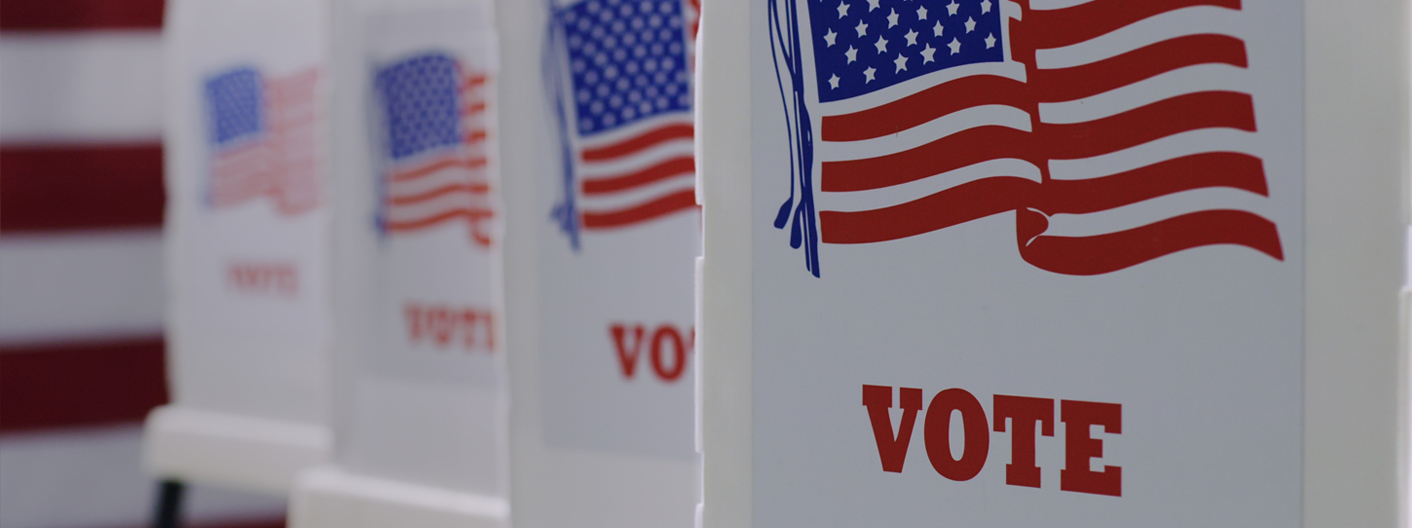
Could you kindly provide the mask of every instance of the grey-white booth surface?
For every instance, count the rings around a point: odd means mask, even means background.
[[[328,356],[330,341],[328,202],[322,111],[327,85],[322,3],[314,0],[175,0],[169,3],[164,27],[165,151],[167,206],[165,235],[168,294],[168,375],[174,402],[154,410],[147,420],[144,441],[145,467],[158,476],[285,495],[299,470],[328,458]]]
[[[302,474],[293,493],[290,523],[297,528],[368,526],[501,527],[508,525],[506,392],[498,268],[500,244],[495,79],[497,62],[493,4],[487,0],[343,0],[330,3],[335,91],[332,109],[336,209],[334,224],[336,302],[334,444],[332,462]]]
[[[695,203],[691,97],[691,3],[683,0],[529,2],[513,0],[498,3],[501,49],[502,153],[506,210],[505,281],[511,394],[511,497],[514,522],[519,528],[584,526],[685,527],[693,525],[699,494],[699,459],[694,442],[694,367],[693,262],[700,250],[700,217]]]
[[[1404,281],[1407,217],[1407,6],[1401,2],[1267,1],[1152,2],[1028,0],[868,1],[722,0],[703,6],[699,167],[704,185],[705,251],[702,267],[704,526],[709,528],[814,524],[921,524],[1142,526],[1400,526],[1405,520],[1406,339]]]

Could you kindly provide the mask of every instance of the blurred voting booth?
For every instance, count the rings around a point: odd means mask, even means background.
[[[694,444],[694,258],[700,254],[700,215],[695,199],[692,96],[692,41],[696,7],[684,0],[587,0],[559,2],[500,2],[502,142],[507,222],[505,281],[512,409],[511,498],[517,528],[589,526],[692,527],[699,495],[699,457]]]
[[[316,0],[173,0],[166,15],[165,145],[167,188],[168,365],[173,403],[154,410],[146,422],[145,467],[158,476],[286,494],[298,470],[326,460],[330,443],[328,424],[328,372],[331,331],[328,177],[326,151],[327,43],[323,4]]]
[[[501,242],[495,88],[498,73],[493,4],[487,0],[343,0],[332,3],[333,157],[335,212],[333,223],[335,309],[333,462],[301,475],[293,494],[290,523],[296,528],[407,527],[500,527],[508,525],[507,413],[503,326],[498,277]]]
[[[702,288],[704,527],[951,524],[973,526],[1398,526],[1405,521],[1406,310],[1403,299],[1407,219],[1407,5],[1400,2],[1246,1],[1003,0],[893,1],[713,0],[704,4],[699,122],[705,241]]]

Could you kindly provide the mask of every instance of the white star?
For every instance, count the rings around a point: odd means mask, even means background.
[[[922,6],[917,9],[918,19],[921,20],[925,20],[927,17],[927,12],[926,7]]]
[[[849,10],[850,5],[846,3],[840,2],[840,3],[837,9],[839,14],[839,18],[841,19],[847,16],[848,8]]]
[[[869,12],[879,8],[880,6],[880,0],[867,0],[869,4]]]
[[[870,82],[874,79],[875,72],[875,68],[869,67],[863,72],[865,76],[865,83]]]
[[[911,30],[909,29],[908,33],[904,35],[907,41],[909,46],[915,45],[918,34],[915,30]]]
[[[973,18],[969,17],[965,24],[966,28],[966,32],[969,33],[973,31],[975,27],[976,23]]]
[[[888,41],[884,38],[881,35],[878,40],[875,44],[875,46],[880,54],[886,52],[886,48]]]
[[[891,10],[889,15],[887,17],[889,23],[888,27],[890,28],[896,26],[898,23],[898,19],[899,15],[894,11],[896,10]]]
[[[899,53],[897,58],[893,61],[896,66],[895,73],[906,70],[906,65],[908,58]]]
[[[951,3],[945,6],[948,10],[948,14],[952,16],[956,15],[958,10],[959,6],[954,0],[952,0]]]
[[[847,59],[847,63],[853,63],[856,59],[857,50],[851,46],[845,53]]]
[[[956,38],[952,38],[954,39],[947,45],[951,50],[952,55],[958,54],[960,52],[961,44]]]
[[[834,46],[837,35],[834,31],[830,28],[826,34],[823,37],[827,43],[827,47]]]
[[[866,35],[868,24],[867,24],[860,20],[859,24],[855,28],[857,32],[859,37]]]
[[[938,50],[932,48],[928,43],[925,48],[921,52],[923,59],[923,64],[930,62],[934,62],[934,53]]]
[[[989,49],[993,48],[996,41],[993,33],[989,35],[984,40],[986,44],[986,48]]]
[[[839,83],[840,79],[836,75],[832,75],[828,81],[832,89],[836,89],[839,87]]]
[[[944,31],[944,25],[943,27],[939,21],[935,23],[933,28],[934,36],[939,37],[943,35]]]
[[[992,2],[989,0],[983,0],[980,4],[982,8],[982,14],[988,13],[992,6]]]

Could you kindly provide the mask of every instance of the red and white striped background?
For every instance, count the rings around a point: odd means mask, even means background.
[[[163,0],[5,0],[0,6],[0,528],[135,527],[148,523],[156,483],[140,471],[141,421],[151,408],[168,400],[164,371],[162,250],[161,39]],[[195,485],[185,507],[188,526],[283,526],[284,500]]]

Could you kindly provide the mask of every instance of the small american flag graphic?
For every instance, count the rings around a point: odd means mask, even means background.
[[[774,224],[791,230],[790,245],[804,249],[807,270],[819,276],[818,244],[880,243],[932,232],[999,213],[1015,211],[1019,254],[1030,264],[1052,272],[1076,275],[1106,274],[1190,248],[1222,244],[1243,245],[1283,261],[1277,226],[1260,213],[1269,196],[1262,159],[1245,148],[1257,130],[1253,97],[1241,89],[1240,76],[1249,75],[1244,40],[1224,30],[1241,14],[1240,0],[1091,0],[1084,2],[1023,0],[770,0],[770,31],[793,151],[791,191]]]
[[[563,198],[552,214],[577,249],[581,230],[601,230],[631,227],[682,211],[694,209],[693,115],[687,48],[687,32],[681,0],[586,0],[557,11],[554,15],[549,59],[547,67],[563,135],[561,152],[564,169]]]
[[[284,77],[266,79],[254,68],[238,67],[208,78],[203,89],[209,118],[211,158],[208,200],[217,209],[239,205],[261,196],[270,196],[279,215],[293,216],[311,210],[319,205],[321,188],[318,173],[318,109],[315,96],[319,81],[318,71],[312,68]]]
[[[490,223],[494,217],[488,168],[487,96],[488,79],[485,74],[473,72],[448,53],[427,52],[390,64],[377,71],[374,84],[381,111],[386,159],[382,189],[381,228],[388,233],[414,232],[449,222],[462,221],[467,223],[471,240],[479,246],[488,247],[492,244]]]

